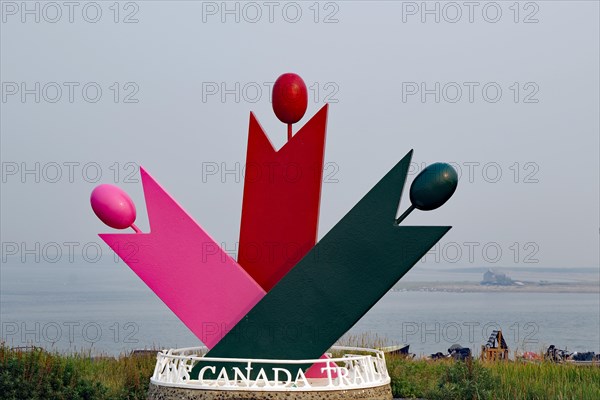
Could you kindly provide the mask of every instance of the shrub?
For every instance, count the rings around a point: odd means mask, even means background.
[[[458,361],[450,363],[447,367],[445,372],[440,379],[436,388],[428,393],[427,397],[433,400],[437,399],[452,400],[460,400],[464,399],[469,400],[478,400],[493,399],[494,391],[498,384],[498,380],[491,374],[489,370],[476,361],[469,357],[466,361]]]

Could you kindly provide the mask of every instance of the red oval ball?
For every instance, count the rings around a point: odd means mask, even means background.
[[[306,85],[299,75],[292,73],[287,73],[280,76],[276,81],[273,87],[272,106],[277,118],[281,121],[287,124],[293,124],[297,122],[302,118],[306,111],[308,103],[308,94]]]

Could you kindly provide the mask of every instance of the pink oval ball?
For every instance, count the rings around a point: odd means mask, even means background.
[[[136,218],[136,209],[134,204],[129,195],[117,186],[108,184],[103,184],[98,186],[92,191],[90,199],[91,205],[94,212],[100,220],[110,227],[117,229],[125,229],[131,226],[134,222]]]

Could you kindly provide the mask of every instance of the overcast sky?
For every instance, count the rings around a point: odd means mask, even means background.
[[[19,2],[2,2],[1,40],[1,152],[2,162],[1,229],[4,256],[8,242],[31,248],[56,242],[67,252],[64,242],[101,243],[96,233],[113,231],[98,220],[89,206],[90,191],[99,183],[117,183],[133,197],[138,209],[138,227],[149,230],[137,165],[143,165],[214,238],[232,248],[238,239],[249,112],[253,111],[277,148],[285,142],[285,126],[276,119],[269,102],[269,85],[283,72],[296,72],[306,80],[310,97],[307,114],[295,129],[306,122],[326,102],[330,102],[319,236],[323,236],[397,161],[414,148],[411,182],[422,165],[443,161],[456,164],[462,177],[454,197],[440,209],[429,212],[414,211],[404,224],[450,225],[454,227],[440,242],[441,261],[467,266],[598,267],[599,261],[599,56],[598,1],[523,2],[428,3],[425,13],[420,2],[392,1],[228,3],[228,13],[219,2],[164,1],[76,3],[72,8],[28,1],[29,14]],[[409,206],[406,186],[400,212]],[[222,169],[235,171],[222,176]]]

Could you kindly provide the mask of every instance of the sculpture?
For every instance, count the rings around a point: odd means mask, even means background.
[[[459,177],[449,164],[437,163],[429,166],[416,177],[410,188],[411,205],[399,218],[395,218],[412,155],[410,150],[317,244],[317,231],[328,105],[323,106],[294,136],[291,126],[301,119],[307,109],[307,90],[301,78],[294,74],[283,74],[274,85],[273,108],[278,118],[287,125],[287,143],[276,152],[253,113],[250,118],[238,262],[234,261],[214,241],[167,193],[144,169],[140,169],[152,232],[142,233],[135,225],[135,206],[124,192],[112,185],[101,185],[92,192],[92,207],[99,218],[115,229],[134,228],[133,234],[105,234],[99,235],[172,310],[209,349],[206,357],[178,367],[183,369],[182,376],[189,381],[218,380],[241,373],[246,364],[232,359],[289,360],[317,360],[377,302],[451,228],[442,226],[398,226],[414,209],[433,210],[444,204],[454,193]],[[276,381],[280,364],[260,361],[244,376],[247,381]],[[331,362],[324,361],[308,375],[315,378],[347,377]],[[312,363],[286,365],[287,374],[304,377]],[[274,244],[295,246],[296,252],[265,252]],[[294,180],[289,178],[290,167],[299,171]]]

